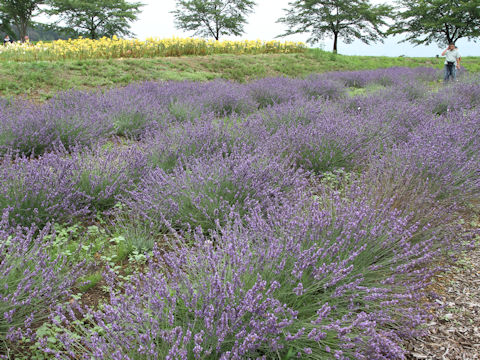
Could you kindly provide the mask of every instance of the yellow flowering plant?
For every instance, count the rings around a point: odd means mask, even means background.
[[[296,53],[306,51],[305,43],[297,42],[263,41],[261,40],[221,41],[193,38],[149,38],[144,41],[136,39],[121,39],[114,36],[110,38],[103,38],[96,40],[81,37],[76,39],[60,40],[51,42],[21,43],[9,44],[0,48],[0,61],[22,61],[20,62],[96,59],[145,58],[197,55],[197,56],[219,54],[255,54],[278,53]]]

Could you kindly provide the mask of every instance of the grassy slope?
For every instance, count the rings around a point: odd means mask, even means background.
[[[86,89],[124,85],[133,81],[154,80],[208,80],[221,77],[238,81],[246,81],[260,77],[285,75],[290,76],[305,76],[309,74],[328,71],[370,69],[395,66],[428,66],[441,67],[443,60],[434,58],[398,58],[336,55],[322,51],[311,50],[304,54],[250,55],[221,55],[201,57],[160,58],[152,59],[89,60],[77,61],[19,63],[15,62],[0,62],[0,96],[9,97],[21,95],[32,99],[41,100],[49,98],[58,91],[72,89]],[[463,64],[469,71],[480,71],[480,58],[465,58]]]

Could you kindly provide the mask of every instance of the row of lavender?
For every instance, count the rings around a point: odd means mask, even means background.
[[[305,80],[281,79],[267,79],[244,85],[218,81],[203,84],[189,82],[177,83],[171,82],[134,85],[100,94],[94,93],[71,92],[58,95],[53,99],[42,106],[28,102],[17,101],[11,102],[4,100],[0,109],[0,153],[15,152],[40,155],[46,151],[51,151],[61,144],[68,149],[77,145],[91,145],[100,139],[114,135],[138,137],[144,133],[166,128],[174,122],[183,122],[196,119],[209,119],[215,116],[249,114],[269,105],[293,101],[323,98],[336,99],[345,95],[346,87],[363,87],[369,84],[391,84],[403,83],[405,77],[414,80],[418,75],[430,80],[435,77],[434,69],[396,69],[374,71],[351,74],[347,73],[337,73],[326,76],[313,76]]]
[[[58,342],[37,339],[42,349],[53,358],[117,359],[296,358],[402,359],[401,339],[418,335],[417,327],[427,318],[418,304],[432,271],[432,259],[459,240],[454,215],[457,209],[477,199],[480,191],[480,108],[480,86],[475,78],[430,92],[427,83],[437,76],[431,69],[393,69],[322,75],[303,80],[267,79],[244,85],[223,82],[195,83],[140,84],[99,94],[66,93],[41,106],[9,102],[2,105],[0,138],[3,154],[0,170],[0,207],[4,210],[0,230],[0,310],[4,315],[0,329],[9,341],[35,336],[35,321],[50,309]],[[112,218],[117,231],[136,247],[152,251],[148,267],[120,288],[114,272],[105,274],[112,292],[109,303],[98,309],[51,307],[58,299],[65,299],[77,278],[83,274],[82,264],[70,264],[61,256],[52,255],[48,223],[93,219],[100,210]],[[364,95],[348,96],[348,88],[371,88]],[[114,134],[130,139],[120,141]]]

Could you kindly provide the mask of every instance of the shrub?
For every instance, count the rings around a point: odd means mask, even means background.
[[[299,89],[301,82],[298,80],[286,78],[268,78],[259,80],[247,85],[252,97],[257,104],[259,109],[274,105],[292,101],[299,97],[300,94]]]
[[[223,81],[212,81],[204,86],[204,93],[196,99],[205,109],[213,112],[220,117],[235,114],[247,114],[256,110],[256,105],[245,86]]]
[[[122,149],[104,150],[98,148],[94,150],[76,150],[71,154],[61,151],[45,154],[38,158],[22,157],[6,157],[0,167],[0,207],[2,211],[8,208],[10,220],[15,224],[29,226],[33,223],[40,227],[51,221],[68,222],[77,217],[89,217],[97,212],[114,206],[116,196],[123,194],[133,186],[145,170],[146,160],[142,153],[134,149]]]
[[[84,325],[80,322],[73,323],[75,327],[65,327],[58,347],[44,349],[58,356],[86,352],[95,359],[133,358],[139,359],[162,358],[203,358],[225,359],[289,357],[293,355],[308,358],[344,357],[362,359],[401,358],[405,352],[397,343],[401,337],[416,336],[415,327],[424,320],[417,305],[423,287],[430,275],[427,265],[435,254],[433,238],[425,237],[420,245],[410,243],[411,234],[417,230],[406,225],[406,217],[384,206],[376,210],[358,190],[353,197],[343,200],[337,196],[321,200],[332,205],[328,211],[320,204],[292,203],[270,210],[266,218],[258,207],[245,218],[236,213],[230,214],[227,222],[208,237],[196,232],[188,236],[195,241],[193,247],[180,246],[168,252],[156,250],[145,273],[137,275],[124,291],[115,292],[109,305],[100,310],[87,310],[89,321]],[[179,236],[171,245],[186,242]]]
[[[260,126],[265,128],[269,136],[273,134],[280,129],[288,126],[289,127],[295,128],[302,125],[308,125],[311,123],[316,121],[318,117],[320,117],[325,110],[326,105],[320,102],[300,100],[297,101],[289,102],[268,107],[249,117],[250,124]]]
[[[172,114],[176,121],[183,123],[186,122],[192,122],[203,117],[202,115],[204,115],[202,109],[196,104],[188,102],[184,100],[185,101],[175,101],[170,103],[169,108],[170,113]]]
[[[302,86],[303,91],[307,98],[314,99],[322,99],[335,100],[341,98],[345,96],[346,90],[342,84],[337,81],[326,79],[325,76],[317,75],[313,75],[305,80]]]
[[[135,218],[151,224],[152,233],[168,231],[168,225],[178,228],[188,229],[200,227],[205,232],[215,228],[218,222],[223,223],[230,212],[234,210],[243,215],[247,214],[249,209],[259,204],[264,210],[281,201],[289,191],[301,191],[303,179],[295,172],[285,167],[283,163],[274,158],[267,159],[257,154],[251,154],[240,150],[226,157],[220,154],[191,161],[186,167],[176,167],[170,175],[161,169],[155,169],[144,177],[136,190],[129,192],[129,196],[121,199],[133,215],[138,214]]]
[[[0,209],[8,211],[10,220],[15,224],[29,226],[34,223],[41,227],[55,218],[59,221],[66,220],[72,217],[85,215],[89,209],[81,202],[84,196],[75,186],[77,180],[72,162],[63,152],[43,155],[37,159],[22,157],[5,158],[0,167]]]
[[[143,152],[135,147],[106,150],[100,148],[92,151],[86,151],[75,153],[72,160],[76,168],[74,189],[76,189],[84,196],[80,203],[90,210],[94,215],[98,211],[104,211],[113,207],[117,203],[117,198],[133,188],[140,180],[146,171],[147,165],[147,160]]]
[[[112,133],[113,129],[107,114],[109,107],[104,98],[96,94],[77,92],[72,91],[58,95],[43,105],[36,105],[20,101],[16,102],[10,106],[2,109],[3,113],[0,125],[0,153],[14,151],[27,156],[32,154],[40,155],[47,151],[51,151],[58,147],[63,147],[68,150],[78,146],[90,146]]]
[[[35,226],[27,229],[9,227],[8,212],[4,212],[0,225],[0,340],[0,352],[5,349],[4,339],[10,342],[14,342],[24,338],[33,340],[35,336],[34,328],[40,320],[46,320],[49,308],[53,307],[59,302],[66,300],[77,280],[85,274],[85,268],[83,263],[73,264],[62,255],[52,256],[52,249],[56,237],[50,234],[49,226],[39,231]]]
[[[138,140],[152,124],[148,119],[146,115],[139,112],[126,112],[120,113],[115,115],[113,119],[113,125],[116,135]]]
[[[234,119],[232,122],[215,122],[210,120],[192,122],[170,127],[167,131],[156,132],[145,141],[144,151],[148,155],[150,164],[154,167],[158,167],[167,172],[171,172],[178,165],[182,162],[189,161],[189,159],[220,154],[227,156],[236,150],[241,149],[253,151],[255,143],[255,134],[247,131],[246,127],[241,124],[236,124]]]

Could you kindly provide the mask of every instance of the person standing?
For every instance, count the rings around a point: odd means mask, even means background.
[[[461,57],[459,52],[454,43],[449,43],[448,48],[442,52],[442,56],[446,56],[445,63],[445,72],[444,81],[447,82],[451,79],[454,80],[456,79],[456,69],[460,69],[460,65]]]

